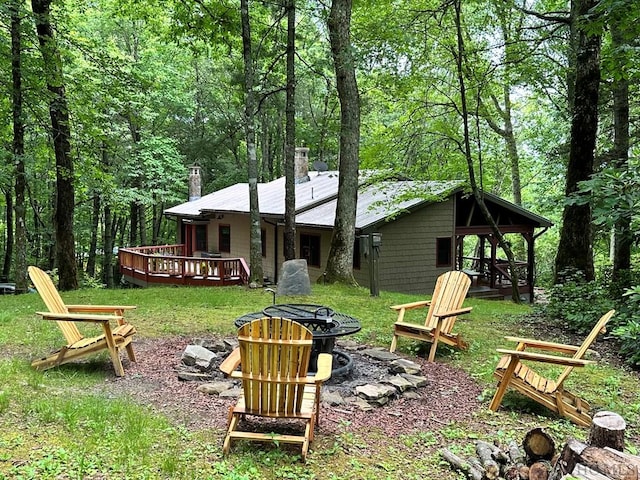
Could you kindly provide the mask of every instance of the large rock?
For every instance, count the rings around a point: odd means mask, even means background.
[[[355,390],[357,395],[369,402],[378,405],[383,405],[387,403],[390,396],[396,395],[396,388],[390,385],[378,384],[366,384],[368,385],[357,386]]]
[[[199,345],[188,345],[182,355],[182,362],[186,365],[195,368],[200,371],[209,371],[212,367],[214,360],[218,357],[215,353]]]
[[[282,274],[277,287],[277,294],[285,296],[304,295],[311,295],[311,286],[307,267],[307,263],[305,259],[295,259],[293,260],[285,261],[282,266]]]
[[[397,360],[401,358],[400,356],[385,349],[378,347],[374,347],[376,348],[365,349],[360,352],[362,354],[370,357],[376,360],[383,361],[392,361]]]
[[[421,366],[418,364],[409,360],[401,358],[399,358],[391,362],[389,366],[389,372],[397,374],[409,374],[413,375],[417,374],[421,372]]]

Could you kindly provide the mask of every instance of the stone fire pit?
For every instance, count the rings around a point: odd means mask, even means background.
[[[415,398],[419,396],[418,389],[427,386],[427,379],[421,375],[421,365],[381,348],[373,348],[342,340],[339,345],[342,350],[347,350],[354,364],[349,368],[341,370],[337,364],[343,359],[334,355],[334,372],[345,372],[334,376],[324,384],[322,392],[322,401],[334,406],[353,405],[362,410],[368,410],[385,405],[392,399],[400,397]],[[196,339],[184,349],[181,359],[181,363],[176,367],[179,380],[199,382],[198,391],[221,397],[237,397],[241,390],[240,382],[225,378],[219,370],[219,365],[237,345],[236,338],[227,338],[219,340]]]

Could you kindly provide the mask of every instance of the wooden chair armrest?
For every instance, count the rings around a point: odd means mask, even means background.
[[[66,313],[39,312],[35,312],[46,320],[65,321],[84,322],[103,323],[107,323],[112,320],[118,322],[123,320],[123,316],[111,315],[99,315]]]
[[[545,350],[561,352],[566,353],[574,353],[579,350],[579,346],[542,341],[534,339],[530,339],[524,338],[507,336],[504,340],[515,342],[526,347],[531,347],[540,349]]]
[[[221,364],[219,368],[226,376],[230,376],[235,369],[240,365],[240,348],[235,348],[227,357]]]
[[[319,383],[323,382],[327,380],[331,377],[332,366],[332,362],[333,358],[331,354],[325,353],[319,353],[317,360],[317,370],[316,374],[312,378],[314,383]]]
[[[132,310],[137,308],[136,306],[96,305],[66,305],[68,311],[72,313],[77,312],[114,312],[116,311],[123,312],[127,310]]]
[[[539,353],[521,351],[517,350],[497,349],[497,352],[502,354],[521,359],[566,366],[582,367],[590,364],[594,364],[594,361],[582,359],[576,359],[569,357],[563,357]]]
[[[472,311],[472,307],[466,307],[464,308],[445,312],[433,313],[433,316],[441,319],[464,314],[468,313]]]
[[[418,301],[410,303],[391,306],[390,308],[397,311],[405,309],[405,310],[423,307],[429,306],[431,302],[432,301],[429,300],[425,301]]]

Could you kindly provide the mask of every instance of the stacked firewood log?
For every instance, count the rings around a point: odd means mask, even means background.
[[[442,457],[455,469],[465,473],[470,480],[640,480],[640,458],[623,452],[625,423],[621,416],[611,412],[599,412],[594,417],[589,434],[588,444],[570,438],[560,452],[556,452],[554,439],[542,428],[535,428],[527,432],[521,444],[513,440],[504,447],[480,440],[475,442],[475,456],[468,458],[462,458],[448,449],[441,450]]]

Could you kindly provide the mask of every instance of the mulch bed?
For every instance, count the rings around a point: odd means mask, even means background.
[[[482,388],[473,378],[463,371],[441,363],[427,363],[425,359],[412,357],[413,361],[423,366],[422,373],[428,380],[428,386],[418,390],[420,396],[414,399],[398,398],[383,406],[370,411],[363,411],[354,406],[344,405],[337,407],[322,405],[320,434],[334,434],[341,430],[366,431],[377,429],[385,435],[396,435],[418,431],[437,430],[451,421],[470,419],[473,413],[481,408],[480,396]],[[125,362],[125,378],[110,377],[100,388],[105,394],[118,396],[123,395],[129,396],[137,402],[165,415],[173,421],[193,429],[226,429],[227,413],[234,400],[197,392],[198,382],[186,382],[178,379],[176,369],[180,363],[182,353],[192,339],[183,336],[159,339],[137,339],[135,344],[137,363]],[[111,366],[105,362],[106,368]]]

